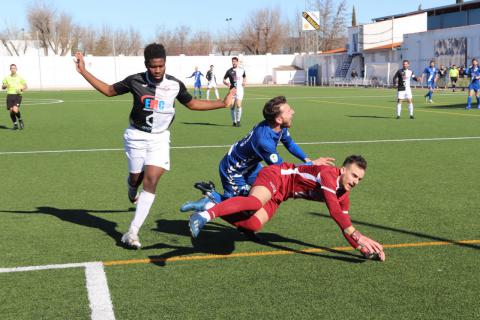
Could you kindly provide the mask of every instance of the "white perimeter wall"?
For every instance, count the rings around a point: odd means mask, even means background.
[[[45,57],[31,56],[14,57],[8,56],[0,58],[0,79],[9,74],[9,65],[15,63],[18,67],[18,73],[25,78],[29,87],[33,89],[56,89],[79,88],[92,88],[76,71],[72,57],[49,56]],[[196,65],[205,75],[210,65],[214,65],[218,83],[220,84],[227,69],[231,67],[231,57],[225,56],[168,56],[167,61],[167,73],[174,76],[183,81],[188,86],[193,86],[193,78],[186,79],[194,70]],[[94,57],[88,56],[86,60],[87,69],[100,79],[108,83],[119,81],[132,74],[145,71],[144,57]],[[296,55],[274,55],[268,54],[257,56],[238,56],[246,71],[247,79],[247,84],[262,84],[267,79],[273,79],[275,67],[287,65],[293,65]],[[204,77],[202,82],[206,84]]]
[[[467,38],[467,61],[469,65],[472,58],[480,58],[480,24],[445,29],[431,30],[427,32],[418,33],[405,35],[402,50],[403,59],[407,59],[410,60],[411,69],[419,74],[421,73],[428,64],[430,60],[435,59],[434,52],[434,42],[437,40],[465,37]]]
[[[397,42],[402,42],[404,34],[427,31],[427,13],[422,13],[401,18],[367,24],[361,26],[360,37],[361,41],[360,48],[365,50]]]

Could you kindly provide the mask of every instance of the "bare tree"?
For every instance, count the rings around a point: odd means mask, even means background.
[[[78,40],[79,34],[77,26],[74,25],[70,16],[65,13],[58,13],[54,7],[43,2],[37,2],[27,8],[27,19],[29,23],[31,33],[36,35],[36,36],[40,42],[40,47],[44,49],[44,54],[48,55],[50,48],[55,54],[64,55],[71,53],[72,47],[78,44]]]
[[[175,38],[173,32],[169,30],[164,26],[159,26],[161,27],[157,27],[157,29],[154,42],[155,41],[162,44],[163,44],[167,52],[167,54],[172,55],[179,54],[177,53],[171,53],[173,52],[177,52],[176,49]]]
[[[232,43],[226,33],[220,33],[217,37],[216,44],[216,48],[222,55],[227,56],[231,55],[233,48]]]
[[[113,33],[109,27],[105,25],[104,25],[101,30],[100,34],[96,40],[94,49],[92,53],[93,55],[100,56],[105,56],[112,55],[113,53]]]
[[[286,25],[282,24],[283,20],[281,16],[280,10],[278,7],[273,9],[269,8],[260,9],[251,13],[243,25],[241,30],[238,36],[238,40],[247,51],[253,54],[262,54],[274,52],[278,52],[281,48],[281,44],[285,37]]]
[[[192,39],[190,33],[190,27],[185,25],[180,25],[175,28],[175,30],[169,30],[164,26],[158,27],[157,32],[154,40],[164,45],[168,55],[177,55],[181,54],[190,53],[189,50],[192,46],[190,42]],[[208,40],[203,33],[197,33],[196,37],[197,36],[207,41]]]
[[[176,43],[178,44],[176,50],[177,50],[177,54],[185,54],[186,52],[188,37],[190,33],[191,30],[189,26],[183,25],[181,25],[176,28],[174,32]]]
[[[90,27],[84,27],[79,29],[80,35],[80,44],[76,47],[80,49],[83,48],[84,53],[88,54],[92,54],[94,52],[95,48],[95,44],[97,40],[96,36],[97,32],[93,27],[89,26]]]
[[[333,0],[316,0],[315,5],[316,9],[320,12],[320,29],[318,33],[319,41],[319,50],[328,50],[344,46],[346,42],[347,12],[347,7],[346,0],[341,0],[335,9]]]
[[[6,49],[10,56],[19,56],[25,53],[28,47],[28,44],[24,29],[20,29],[14,26],[12,27],[6,27],[4,30],[0,31],[0,41]]]
[[[194,34],[188,42],[188,51],[189,55],[207,55],[211,52],[213,45],[212,37],[210,33],[208,32],[203,31],[199,31]]]

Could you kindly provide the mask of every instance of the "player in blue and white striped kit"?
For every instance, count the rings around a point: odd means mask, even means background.
[[[479,94],[480,84],[480,68],[478,65],[478,60],[476,59],[472,59],[472,66],[469,67],[467,71],[467,75],[468,75],[470,79],[469,90],[469,95],[467,101],[467,105],[466,109],[468,110],[471,109],[472,96],[473,96],[474,92],[476,97],[477,103],[477,108],[480,109],[480,102],[478,94]]]
[[[422,83],[424,79],[424,76],[426,76],[427,84],[429,90],[427,94],[424,96],[428,102],[433,103],[433,102],[432,98],[434,89],[435,89],[436,81],[438,77],[438,68],[435,67],[435,62],[432,60],[430,63],[429,67],[426,67],[423,72],[422,77]]]
[[[202,71],[198,71],[198,67],[195,67],[195,71],[193,72],[191,76],[190,76],[186,78],[190,78],[194,77],[194,99],[197,99],[197,92],[200,99],[202,98],[201,85],[201,77],[204,76],[201,72]]]
[[[202,211],[211,207],[216,203],[235,196],[247,195],[258,174],[262,167],[261,162],[263,161],[269,165],[282,163],[283,161],[277,151],[277,144],[281,141],[290,153],[303,162],[308,164],[325,165],[333,165],[334,158],[321,158],[311,161],[298,145],[294,142],[288,130],[291,125],[294,111],[288,104],[285,96],[278,96],[268,101],[264,106],[263,113],[265,120],[259,123],[242,139],[231,146],[229,151],[220,162],[219,171],[224,191],[222,195],[215,191],[212,183],[197,183],[195,186],[203,191],[208,196],[194,202],[188,202],[179,209],[183,212],[193,210]]]

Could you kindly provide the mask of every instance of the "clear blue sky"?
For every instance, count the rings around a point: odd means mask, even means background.
[[[79,1],[67,0],[45,0],[61,11],[65,12],[72,16],[75,22],[83,26],[100,27],[105,24],[114,28],[127,28],[131,25],[141,33],[144,41],[152,41],[157,27],[163,25],[170,29],[182,24],[189,25],[194,31],[207,30],[213,33],[224,32],[227,28],[226,18],[232,18],[231,25],[232,30],[238,29],[252,11],[261,8],[273,6],[278,6],[285,15],[291,18],[305,9],[306,0],[240,0],[234,1],[200,0],[155,0],[151,1],[143,0],[126,1],[122,0],[83,0]],[[456,3],[454,0],[347,0],[350,15],[352,5],[356,6],[357,19],[359,23],[370,22],[372,18],[413,11],[417,9],[421,2],[423,9]],[[14,1],[2,1],[0,15],[0,30],[13,25],[19,28],[27,28],[26,15],[27,7],[35,1],[31,0],[16,0]]]

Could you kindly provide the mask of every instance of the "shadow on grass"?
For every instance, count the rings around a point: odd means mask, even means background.
[[[235,243],[241,241],[251,241],[248,237],[239,232],[234,228],[213,222],[211,222],[204,227],[199,237],[191,240],[192,246],[183,246],[172,244],[159,243],[151,246],[144,247],[143,250],[159,249],[172,249],[164,254],[149,256],[153,263],[160,266],[165,266],[169,259],[199,253],[214,255],[230,255],[235,249]],[[259,238],[255,240],[257,244],[276,249],[311,256],[337,260],[352,263],[364,263],[365,259],[349,252],[337,251],[326,247],[310,244],[299,240],[287,238],[273,233],[257,233]],[[182,236],[190,238],[190,234],[188,226],[188,220],[157,220],[157,227],[153,230],[159,232],[178,236]],[[288,243],[311,248],[321,249],[335,254],[335,255],[307,252],[291,248],[283,243]],[[174,237],[172,243],[176,240]]]
[[[431,240],[446,242],[456,245],[464,247],[472,248],[473,249],[480,250],[480,246],[472,244],[464,243],[460,243],[456,241],[449,239],[420,232],[397,228],[371,223],[364,222],[357,220],[352,219],[351,221],[356,225],[362,225],[384,230],[392,231],[394,232],[411,235],[417,237],[426,239]],[[320,213],[314,212],[309,212],[309,214],[316,216],[322,217],[330,220],[331,218],[329,214]]]
[[[22,214],[42,214],[54,216],[61,220],[83,226],[98,229],[102,231],[115,240],[117,246],[127,248],[121,241],[122,233],[116,230],[117,223],[93,215],[90,213],[110,213],[129,212],[135,209],[131,208],[126,210],[100,210],[78,209],[61,209],[53,207],[42,207],[44,206],[35,208],[38,210],[26,211],[0,211],[0,212]]]
[[[394,119],[394,117],[379,116],[371,115],[345,115],[346,117],[355,118],[364,118],[381,119]]]
[[[222,124],[218,124],[206,122],[180,122],[181,124],[190,125],[194,125],[211,126],[224,126],[222,127],[232,126],[230,125]]]
[[[477,104],[472,102],[472,110],[466,110],[465,108],[467,104],[466,103],[466,97],[465,99],[465,103],[459,104],[447,104],[441,103],[443,104],[438,103],[428,104],[427,105],[422,107],[422,108],[429,109],[436,109],[451,110],[455,109],[456,110],[464,110],[467,114],[467,112],[471,112],[477,110]]]
[[[6,130],[10,129],[12,129],[8,127],[3,125],[0,125],[0,129],[8,129]]]

